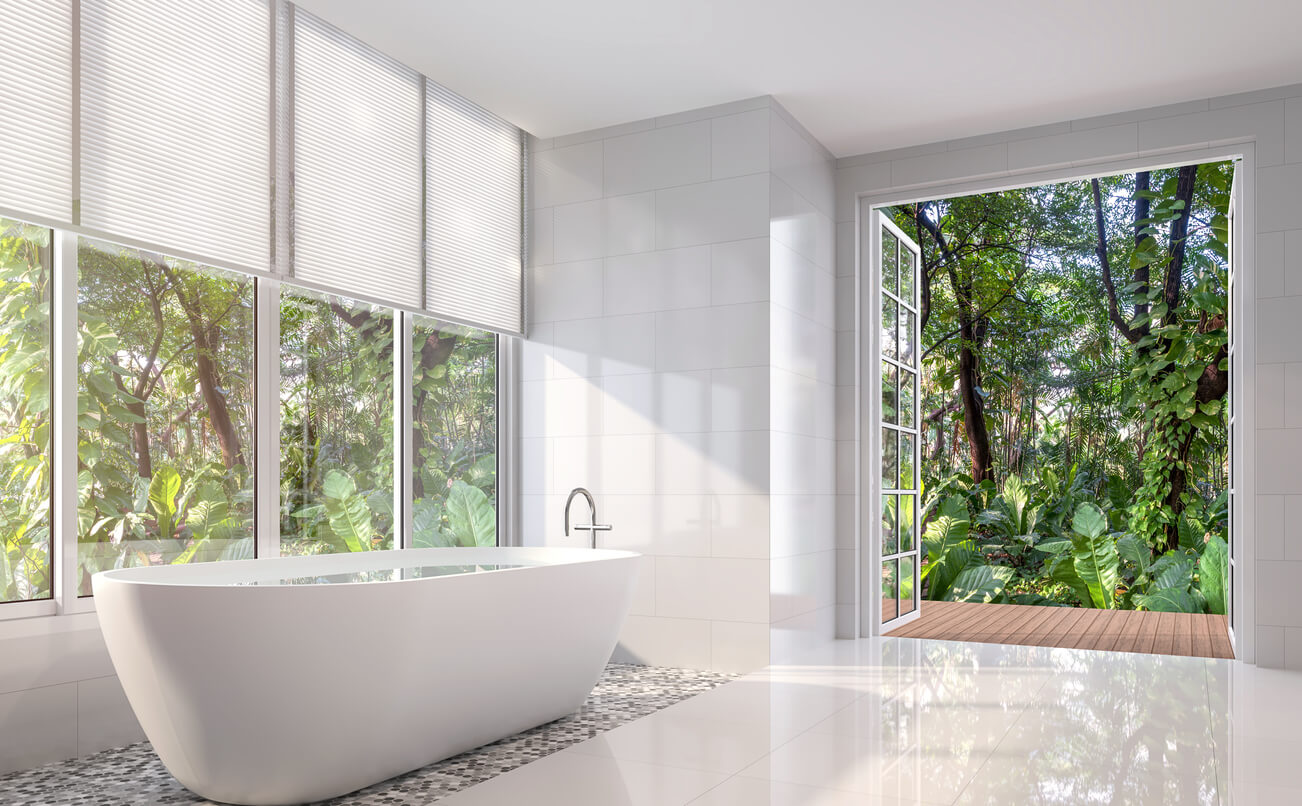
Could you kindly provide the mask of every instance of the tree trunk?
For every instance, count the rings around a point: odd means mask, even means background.
[[[221,390],[219,372],[214,357],[212,331],[216,323],[207,321],[200,298],[191,297],[181,278],[173,272],[162,256],[142,254],[142,258],[153,261],[157,267],[169,277],[187,319],[195,351],[195,366],[201,393],[207,412],[207,418],[217,438],[224,466],[228,469],[246,465],[242,443],[235,429],[225,394]]]
[[[959,371],[960,396],[964,410],[964,425],[969,447],[972,478],[978,482],[994,478],[993,461],[984,413],[984,404],[978,391],[979,382],[978,359],[972,347],[976,342],[975,328],[967,326],[963,335],[963,345],[960,352]]]
[[[456,345],[457,335],[446,335],[440,331],[436,330],[428,335],[419,350],[419,375],[423,375],[448,361]],[[424,421],[424,409],[429,395],[426,391],[417,389],[415,393],[412,427],[412,457],[421,458],[426,449],[423,429],[421,425]],[[419,499],[425,496],[423,480],[419,473],[412,479],[413,497]]]

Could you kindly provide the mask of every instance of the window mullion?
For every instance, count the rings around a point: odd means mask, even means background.
[[[54,592],[60,614],[93,611],[93,599],[78,599],[78,421],[77,258],[78,236],[67,231],[55,231],[52,302],[54,366],[54,455],[53,460],[54,524]]]
[[[280,394],[281,385],[279,281],[261,279],[256,282],[256,309],[255,322],[256,334],[255,435],[256,447],[255,466],[256,512],[255,521],[257,558],[275,557],[280,555]]]
[[[395,312],[394,326],[395,330],[393,368],[395,377],[393,387],[394,391],[393,434],[395,479],[393,484],[394,500],[394,548],[408,548],[414,546],[412,481],[414,466],[412,433],[414,396],[412,362],[413,337],[412,315],[402,312]]]

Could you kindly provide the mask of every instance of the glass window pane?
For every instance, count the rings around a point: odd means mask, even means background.
[[[889,490],[897,489],[898,477],[897,444],[897,431],[889,428],[882,428],[882,490]]]
[[[0,602],[46,599],[52,597],[51,562],[51,484],[52,330],[50,314],[50,231],[0,218],[0,338],[0,439],[5,448],[0,453]]]
[[[889,230],[883,227],[882,232],[882,283],[885,290],[893,293],[897,293],[898,263],[897,251],[898,247],[898,240]]]
[[[107,568],[253,557],[254,280],[133,248],[82,239],[78,249],[79,435],[80,484],[79,593],[90,595],[90,574]]]
[[[884,557],[898,552],[897,524],[897,495],[882,495],[882,533],[881,552]]]
[[[900,433],[900,440],[899,455],[900,473],[899,490],[912,490],[916,487],[914,470],[915,466],[916,437],[912,434]]]
[[[914,586],[914,559],[911,555],[899,558],[899,614],[904,615],[913,611],[915,606],[913,594]]]
[[[915,262],[913,253],[901,242],[899,253],[899,272],[900,298],[911,306],[916,306],[915,293]]]
[[[900,495],[898,509],[898,525],[897,530],[900,552],[908,552],[914,550],[914,516],[916,505],[916,496],[910,495]]]
[[[281,551],[287,555],[330,553],[392,548],[394,523],[393,500],[393,315],[390,310],[341,298],[287,290],[282,292],[280,308],[281,350]]]
[[[902,426],[911,428],[915,426],[914,407],[914,390],[916,377],[913,373],[906,371],[900,371],[900,377],[899,398],[898,402],[899,414],[899,422]]]
[[[496,511],[497,470],[496,337],[490,333],[429,318],[413,316],[413,531],[412,542],[415,547],[444,546],[492,546],[497,544]]]
[[[916,367],[915,347],[913,335],[914,325],[914,314],[910,311],[901,307],[899,313],[899,336],[898,347],[900,362],[909,367]]]
[[[897,317],[898,303],[893,299],[883,296],[882,301],[881,344],[882,357],[898,359],[897,344],[898,315]]]
[[[895,365],[888,362],[882,362],[881,392],[882,398],[882,414],[883,422],[894,423],[898,422],[898,406],[897,377],[898,369]]]
[[[898,572],[898,560],[893,559],[882,562],[881,589],[882,621],[887,622],[899,616],[896,585]]]

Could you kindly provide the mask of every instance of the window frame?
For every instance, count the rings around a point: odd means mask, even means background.
[[[0,624],[50,624],[52,629],[82,629],[82,619],[96,611],[94,596],[77,596],[79,538],[77,496],[78,423],[78,250],[83,236],[133,246],[131,242],[69,228],[50,227],[52,250],[51,326],[52,330],[51,370],[53,379],[51,483],[53,596],[46,599],[0,603]],[[255,559],[280,556],[280,301],[283,288],[295,286],[278,278],[236,270],[254,280],[255,417],[254,421]],[[497,546],[519,545],[518,502],[518,446],[520,337],[494,333],[496,366]],[[394,382],[394,478],[395,518],[394,551],[413,547],[411,477],[413,466],[413,312],[386,306],[395,316]],[[229,272],[233,269],[195,260],[209,267]]]

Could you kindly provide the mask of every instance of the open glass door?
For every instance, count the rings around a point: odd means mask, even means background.
[[[918,500],[920,469],[919,386],[918,246],[876,209],[861,217],[860,243],[863,299],[861,328],[862,440],[861,489],[865,539],[864,598],[868,606],[865,621],[873,634],[880,634],[919,617],[920,570]]]
[[[1236,471],[1239,460],[1235,453],[1239,448],[1238,430],[1243,420],[1238,411],[1238,403],[1242,399],[1239,387],[1241,382],[1236,367],[1240,357],[1235,335],[1237,323],[1242,321],[1237,282],[1242,261],[1243,238],[1240,194],[1242,190],[1241,172],[1242,160],[1237,160],[1234,165],[1227,224],[1228,245],[1227,306],[1228,356],[1230,371],[1229,398],[1227,429],[1228,443],[1227,460],[1228,464],[1227,521],[1228,564],[1226,604],[1231,645],[1238,655],[1237,637],[1240,611],[1238,597],[1244,589],[1241,576],[1240,547],[1242,530],[1237,528],[1236,519],[1241,503],[1237,488],[1239,480]]]

